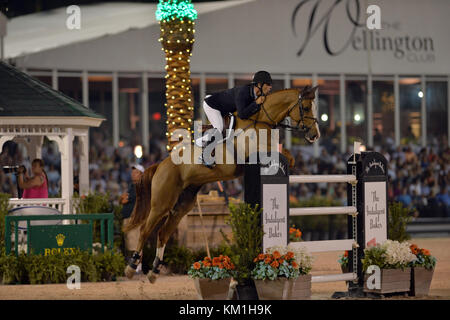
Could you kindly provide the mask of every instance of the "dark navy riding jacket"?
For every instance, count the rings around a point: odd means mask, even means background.
[[[223,116],[229,113],[237,112],[238,117],[245,120],[260,110],[260,106],[255,101],[255,96],[253,90],[253,85],[249,84],[247,85],[241,86],[215,93],[205,99],[206,103],[212,108],[220,111]]]

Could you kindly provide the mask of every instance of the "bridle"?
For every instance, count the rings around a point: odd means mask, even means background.
[[[285,120],[277,122],[271,118],[264,107],[264,102],[261,106],[261,108],[268,118],[272,123],[268,123],[263,121],[254,120],[255,124],[258,123],[262,123],[268,125],[273,129],[280,128],[291,130],[304,132],[308,132],[312,127],[314,125],[319,122],[316,117],[305,116],[305,112],[304,108],[302,104],[303,97],[300,93],[297,103],[290,107],[285,118],[290,117],[290,113],[296,108],[294,107],[299,106],[300,118],[298,121],[296,126],[292,126],[289,124],[285,124],[281,122]],[[305,119],[313,119],[313,125],[310,126],[305,126]]]

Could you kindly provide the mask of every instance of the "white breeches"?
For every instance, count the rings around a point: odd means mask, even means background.
[[[217,128],[221,133],[223,130],[224,125],[223,123],[223,119],[220,111],[212,108],[204,101],[203,104],[203,108],[206,115],[208,119],[214,128]]]

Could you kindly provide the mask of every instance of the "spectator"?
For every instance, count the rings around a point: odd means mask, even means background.
[[[44,169],[44,163],[42,159],[34,159],[32,162],[32,170],[33,176],[29,177],[24,166],[20,166],[18,173],[18,182],[19,188],[23,189],[23,199],[32,198],[48,198],[48,181],[47,176]]]
[[[397,202],[398,201],[404,204],[405,207],[407,207],[411,208],[412,204],[412,200],[411,196],[407,193],[407,188],[405,187],[403,187],[401,193],[397,198]]]

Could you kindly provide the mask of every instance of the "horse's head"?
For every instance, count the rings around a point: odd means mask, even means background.
[[[317,118],[317,108],[314,102],[315,97],[315,93],[318,87],[318,86],[313,87],[307,86],[300,90],[299,89],[298,103],[293,106],[289,113],[289,118],[290,116],[292,122],[292,126],[300,129],[305,132],[305,138],[308,142],[313,143],[320,138],[320,133]]]

